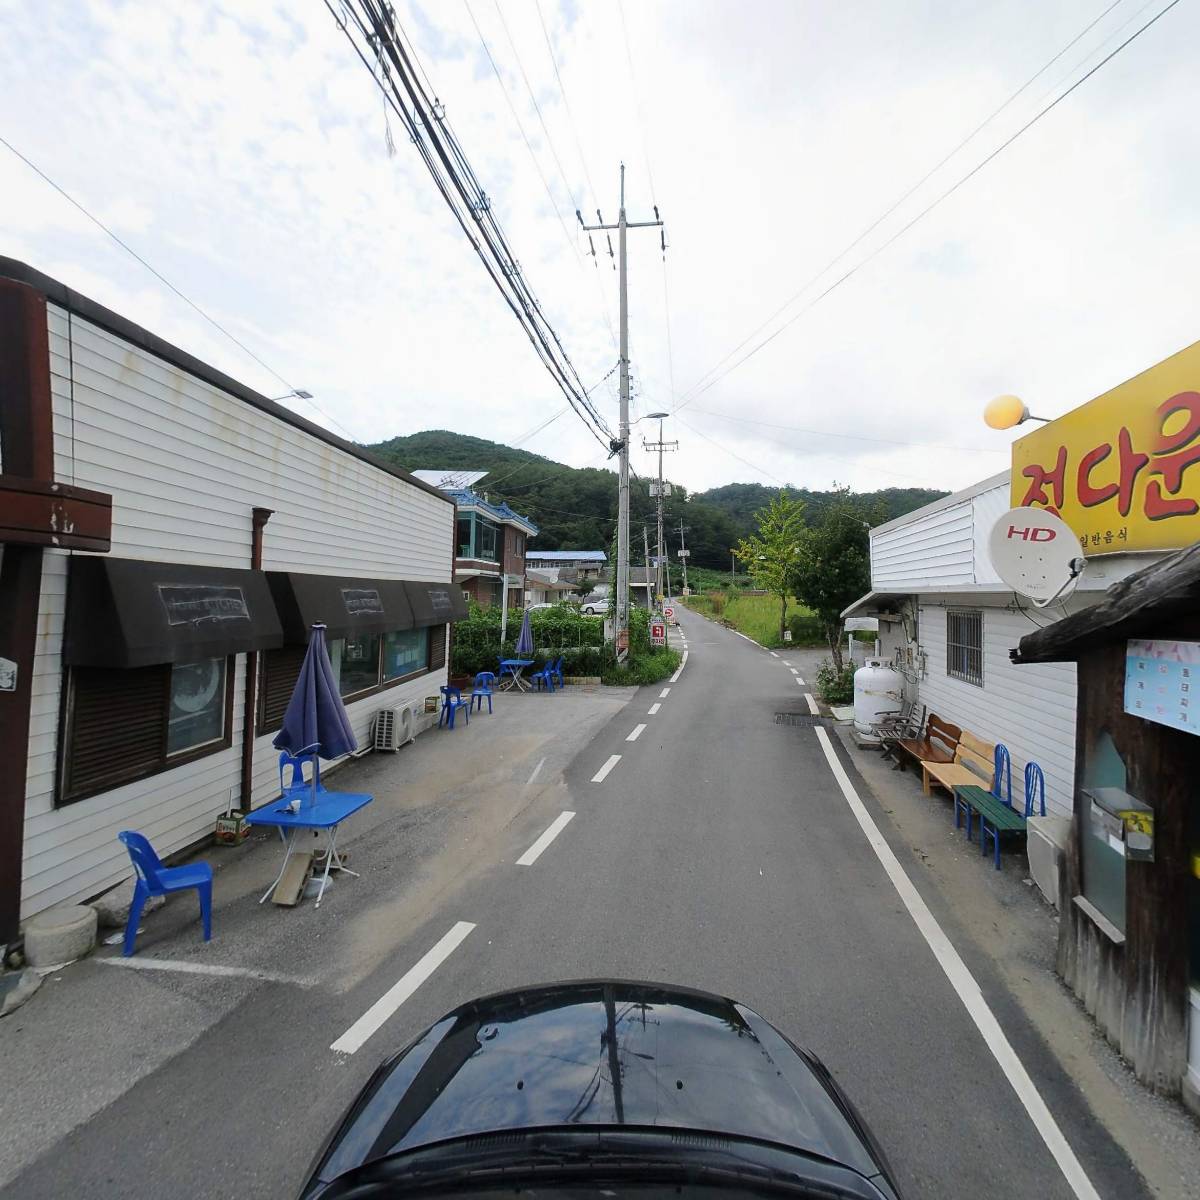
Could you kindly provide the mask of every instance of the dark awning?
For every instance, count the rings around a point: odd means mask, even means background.
[[[434,583],[406,581],[405,585],[412,608],[415,626],[419,628],[464,620],[468,615],[468,606],[461,587],[452,583]]]
[[[326,639],[354,636],[361,633],[407,630],[414,627],[413,611],[403,581],[337,577],[293,572],[268,571],[267,578],[283,628],[285,640],[289,643],[307,643],[312,624],[321,623],[327,626]]]
[[[247,569],[75,555],[70,562],[63,662],[69,666],[130,668],[166,663],[180,663],[281,646],[283,642],[282,628],[263,572]]]

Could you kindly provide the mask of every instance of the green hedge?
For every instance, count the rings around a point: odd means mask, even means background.
[[[548,658],[564,657],[564,673],[600,675],[604,653],[603,638],[603,622],[597,618],[583,616],[567,604],[530,613],[534,644],[534,670],[540,669]],[[501,647],[501,610],[497,607],[484,609],[472,602],[468,618],[455,624],[452,635],[451,673],[455,675],[474,675],[482,671],[497,671],[500,658],[514,657],[523,614],[510,610],[506,637]]]

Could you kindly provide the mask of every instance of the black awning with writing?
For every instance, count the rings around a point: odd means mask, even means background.
[[[63,660],[67,666],[130,668],[169,663],[181,663],[280,646],[283,642],[282,628],[263,572],[248,569],[77,555],[70,562]]]
[[[327,639],[354,636],[365,633],[406,630],[414,627],[413,612],[404,583],[400,581],[337,577],[294,572],[268,571],[267,578],[283,628],[285,641],[289,643],[306,643],[313,623],[325,624]]]
[[[406,581],[405,585],[412,606],[415,627],[433,626],[463,620],[468,616],[468,607],[461,587],[452,583],[435,583]]]

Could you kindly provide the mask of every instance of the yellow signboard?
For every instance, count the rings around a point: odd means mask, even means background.
[[[1175,549],[1200,541],[1200,341],[1106,393],[1013,443],[1011,505],[1045,507],[1062,517],[1078,537],[1085,554]]]

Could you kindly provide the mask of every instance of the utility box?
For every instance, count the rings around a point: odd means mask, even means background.
[[[1059,903],[1059,879],[1062,861],[1067,849],[1070,830],[1070,821],[1062,817],[1049,815],[1044,817],[1032,816],[1027,820],[1027,853],[1031,877],[1047,902],[1057,908]]]

